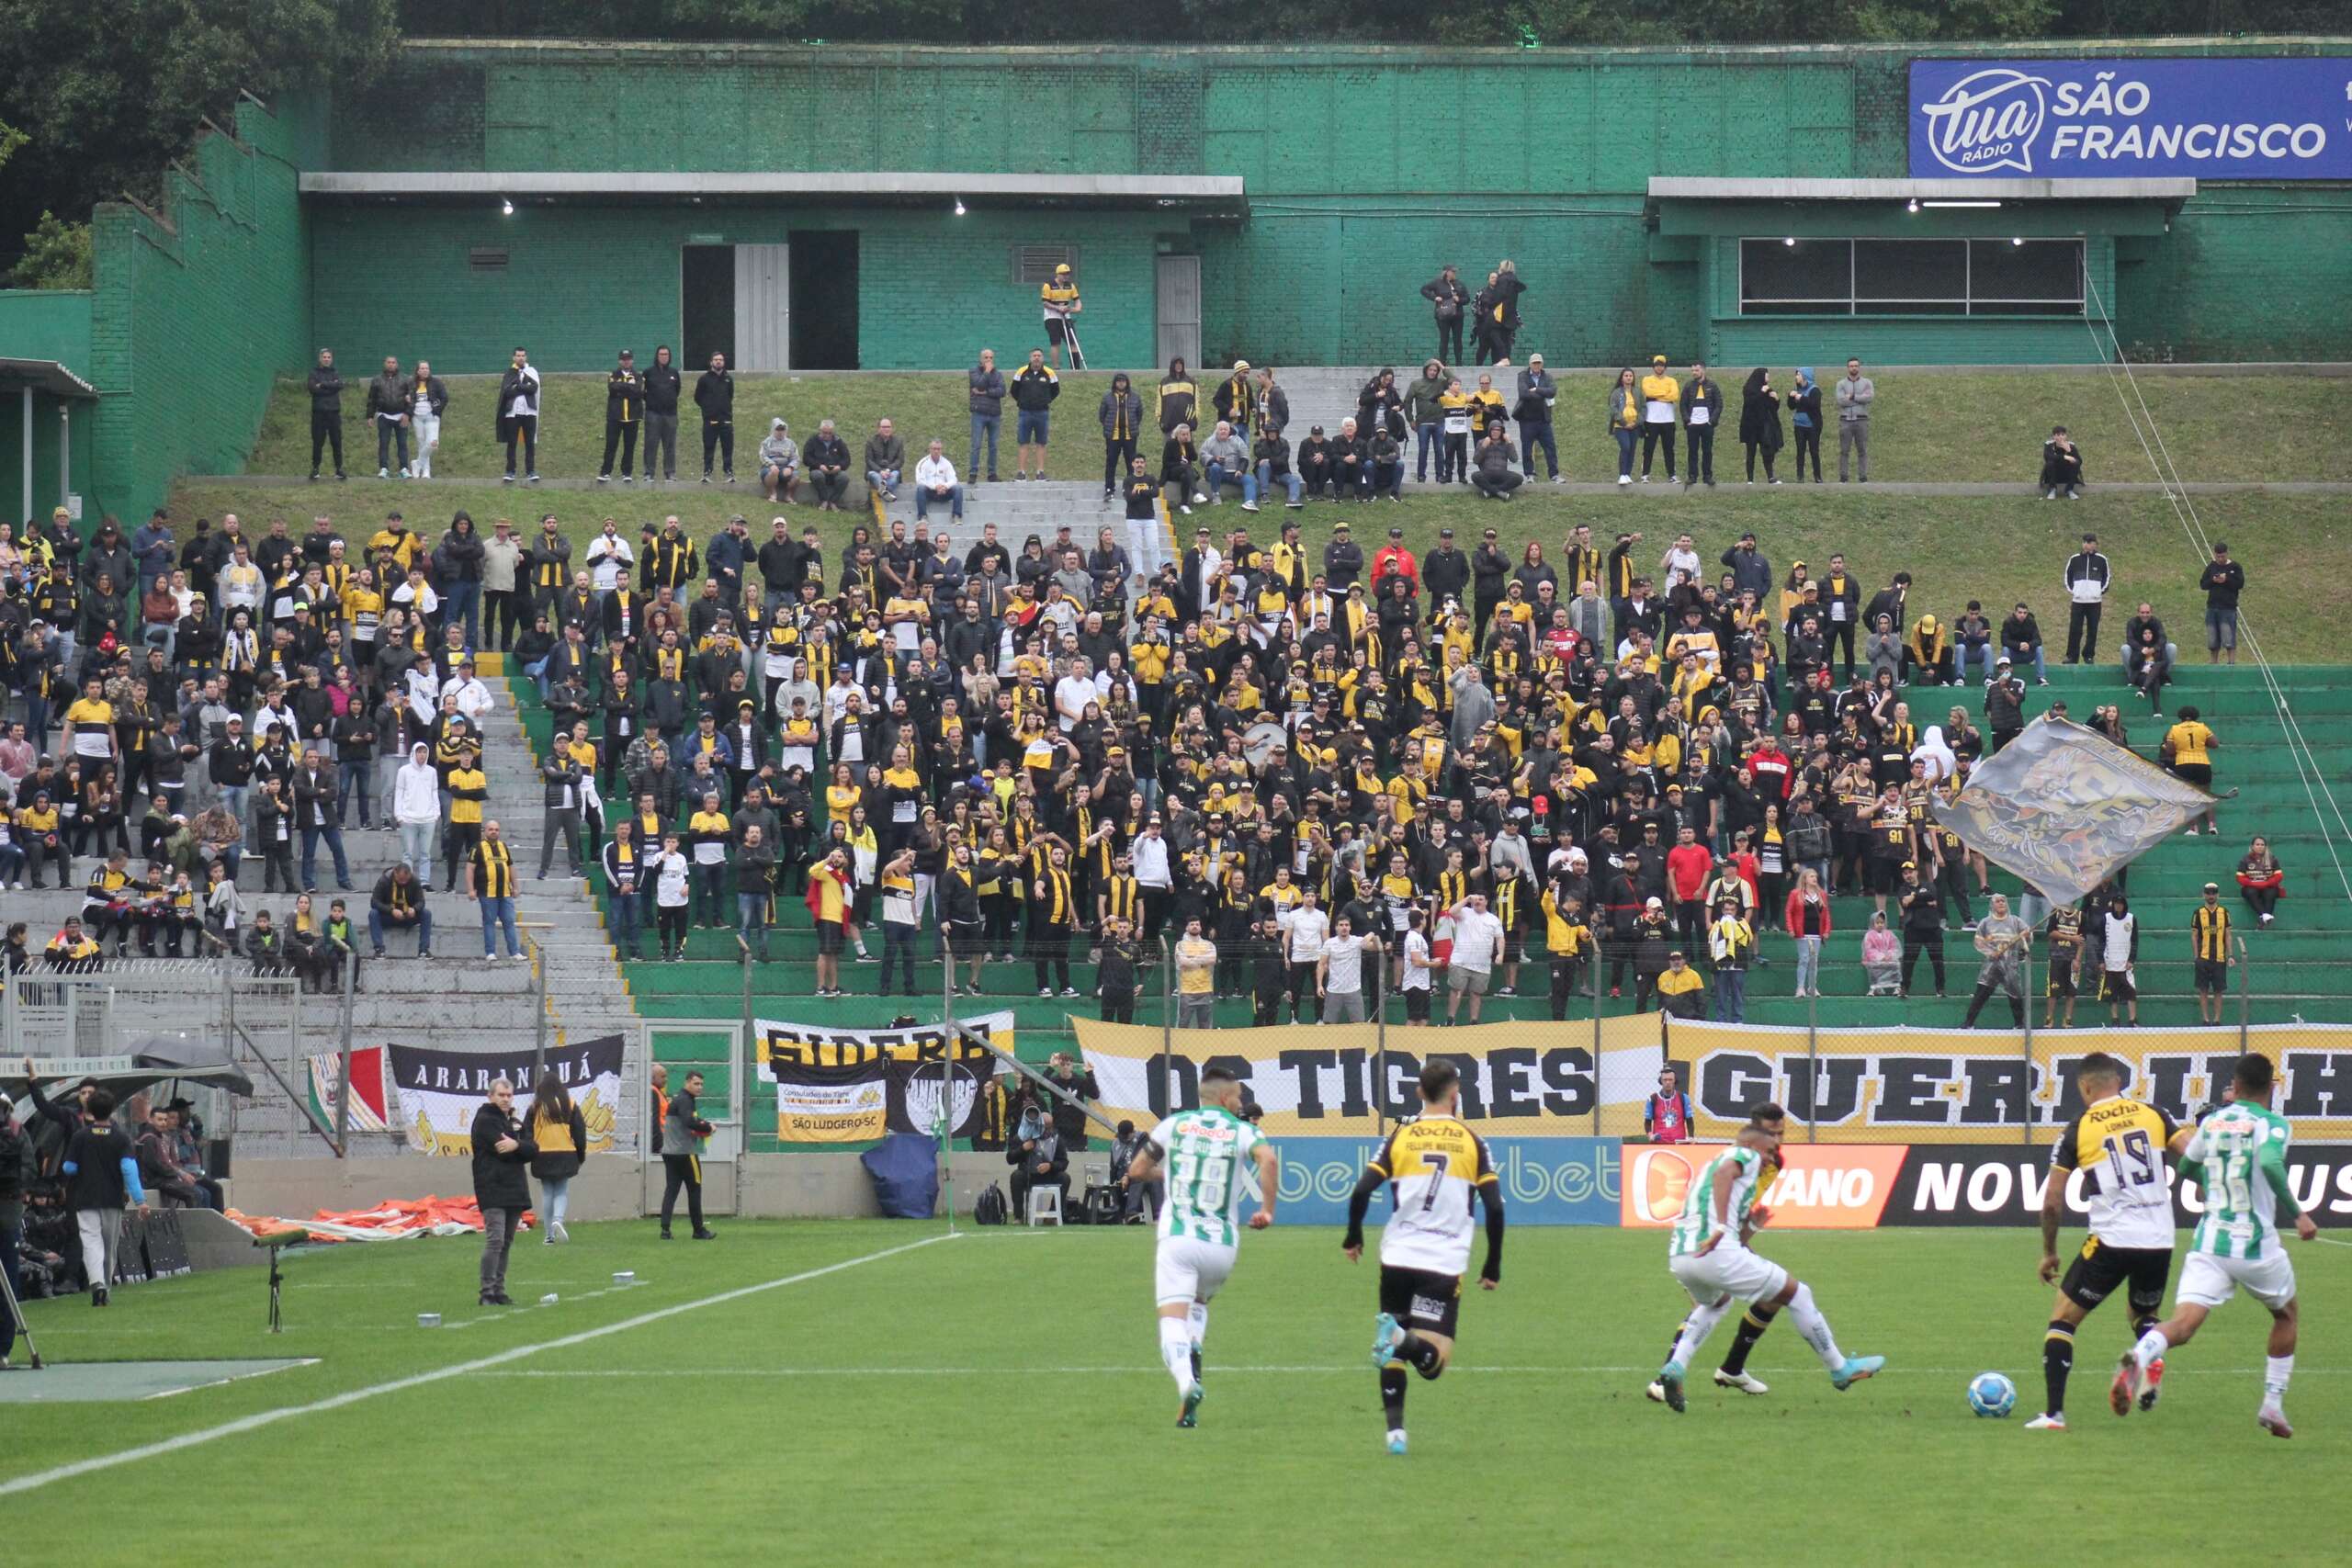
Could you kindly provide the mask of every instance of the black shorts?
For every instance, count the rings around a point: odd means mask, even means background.
[[[2212,770],[2210,763],[2176,763],[2173,772],[2176,777],[2209,793],[2212,780]]]
[[[2127,1002],[2136,1000],[2136,991],[2130,970],[2106,970],[2101,971],[2100,999],[2110,1002]]]
[[[951,949],[957,958],[982,956],[982,925],[979,920],[967,921],[951,921],[946,924],[945,931]]]
[[[2049,962],[2046,993],[2052,998],[2073,998],[2077,995],[2076,961],[2074,957],[2053,953]]]
[[[1426,1023],[1430,1017],[1432,990],[1426,987],[1402,989],[1407,1019],[1412,1022]]]
[[[2154,1314],[2161,1306],[2172,1259],[2172,1248],[2125,1248],[2109,1247],[2094,1238],[2086,1240],[2062,1280],[2060,1292],[2087,1313],[2128,1281],[2128,1302],[2134,1314]]]
[[[1044,334],[1050,344],[1066,344],[1069,338],[1069,323],[1066,318],[1056,316],[1045,318],[1043,321]]]
[[[1455,1337],[1460,1304],[1461,1279],[1427,1270],[1383,1266],[1380,1272],[1379,1308],[1407,1328],[1429,1330],[1451,1338]]]
[[[2194,986],[2198,991],[2205,993],[2218,993],[2227,989],[2227,964],[2225,960],[2197,959],[2195,963]]]
[[[836,956],[844,950],[844,929],[840,921],[825,920],[817,925],[817,951],[820,956]]]

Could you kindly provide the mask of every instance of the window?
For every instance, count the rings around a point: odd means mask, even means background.
[[[469,270],[476,272],[503,272],[508,268],[510,257],[508,249],[502,247],[475,247],[469,250]]]
[[[1012,248],[1013,282],[1017,285],[1033,288],[1042,286],[1051,281],[1058,265],[1068,264],[1075,273],[1079,257],[1074,247],[1066,245],[1017,245]]]
[[[1746,315],[2079,315],[2083,308],[2083,243],[2080,240],[1928,239],[1787,240],[1743,239],[1740,247],[1740,310]]]

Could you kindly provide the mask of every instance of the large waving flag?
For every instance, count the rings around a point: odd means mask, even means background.
[[[382,1132],[390,1127],[385,1071],[387,1053],[381,1044],[353,1049],[350,1127],[360,1132]],[[308,1056],[308,1086],[311,1109],[327,1127],[334,1126],[341,1063],[339,1052]]]
[[[2011,744],[1976,765],[1955,800],[1933,802],[1932,815],[1973,849],[2059,902],[2075,902],[2183,825],[2211,809],[2212,798],[2087,728],[2046,716],[2029,726]]]

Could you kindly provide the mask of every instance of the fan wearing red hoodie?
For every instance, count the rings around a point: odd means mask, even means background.
[[[1668,881],[1676,904],[1677,929],[1686,952],[1705,951],[1700,943],[1708,925],[1702,893],[1715,863],[1709,848],[1697,842],[1695,829],[1686,825],[1678,831],[1678,843],[1667,855]]]
[[[1788,798],[1793,769],[1789,758],[1780,748],[1775,739],[1768,737],[1746,760],[1760,798],[1769,801],[1784,801]]]

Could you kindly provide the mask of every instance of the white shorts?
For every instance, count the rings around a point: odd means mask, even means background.
[[[1669,1269],[1697,1304],[1705,1305],[1726,1294],[1738,1302],[1747,1303],[1777,1295],[1788,1283],[1786,1269],[1746,1247],[1721,1242],[1706,1255],[1686,1255],[1669,1258]]]
[[[2267,1308],[2280,1309],[2296,1297],[2296,1285],[2292,1264],[2281,1248],[2260,1259],[2233,1258],[2199,1252],[2188,1253],[2182,1267],[2175,1303],[2195,1304],[2211,1309],[2222,1307],[2240,1287]]]
[[[1234,1266],[1238,1249],[1189,1237],[1161,1236],[1158,1243],[1155,1269],[1156,1303],[1163,1306],[1178,1303],[1208,1302],[1223,1287]]]

